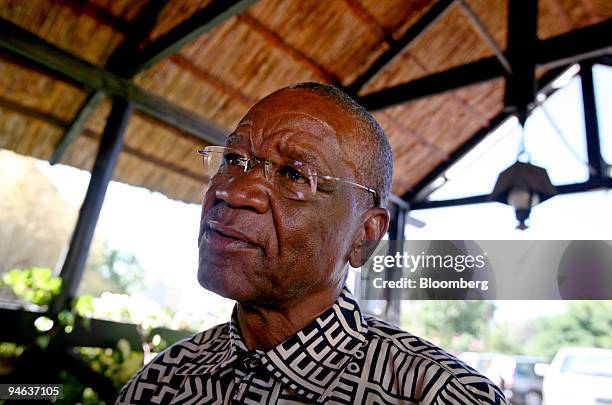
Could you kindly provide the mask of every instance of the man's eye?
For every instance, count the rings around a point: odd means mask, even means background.
[[[300,173],[300,172],[293,168],[288,166],[286,166],[281,169],[281,174],[291,181],[291,182],[299,184],[306,184],[308,183],[308,179]]]
[[[229,153],[224,155],[224,163],[228,164],[229,165],[241,165],[244,160],[242,156],[238,154],[234,153]]]

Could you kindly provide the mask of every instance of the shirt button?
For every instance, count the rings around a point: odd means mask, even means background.
[[[251,358],[246,358],[244,361],[244,365],[246,369],[251,370],[252,370],[256,369],[259,365],[260,364],[258,359],[249,357]]]

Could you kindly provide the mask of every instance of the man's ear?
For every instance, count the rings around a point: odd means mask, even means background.
[[[349,255],[349,262],[351,266],[356,268],[361,267],[372,254],[376,247],[387,231],[389,225],[390,217],[389,211],[385,208],[376,207],[368,210],[362,217],[362,224],[355,236],[351,247],[351,251]]]

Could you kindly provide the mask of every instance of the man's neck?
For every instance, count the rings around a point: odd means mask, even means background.
[[[342,289],[342,285],[325,290],[312,293],[289,306],[281,308],[272,308],[253,305],[247,305],[237,304],[237,317],[242,337],[248,349],[255,349],[268,350],[276,346],[302,329],[326,310],[331,307],[338,297]]]

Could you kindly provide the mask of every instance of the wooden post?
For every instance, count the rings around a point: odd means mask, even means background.
[[[586,141],[587,147],[588,160],[590,167],[589,177],[591,180],[596,179],[602,179],[605,175],[605,166],[601,154],[599,127],[596,102],[592,68],[593,64],[589,62],[581,63],[581,68],[580,72],[584,115]]]
[[[64,261],[60,275],[63,281],[62,291],[51,304],[51,311],[57,313],[70,305],[70,300],[74,297],[83,274],[94,232],[109,182],[110,182],[123,142],[125,130],[133,109],[132,104],[123,98],[114,96],[112,109],[108,118],[98,151],[87,192],[80,210],[76,226],[71,239],[68,252]]]

